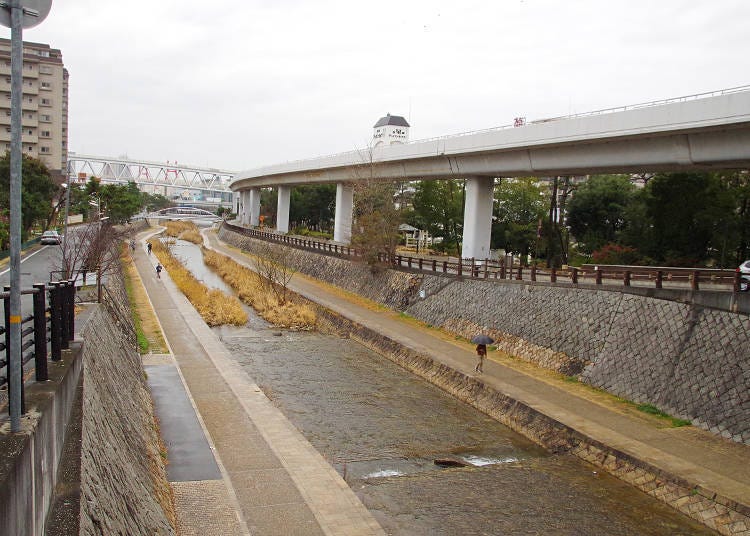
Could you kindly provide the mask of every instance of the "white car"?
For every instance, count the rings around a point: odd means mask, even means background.
[[[62,241],[62,237],[57,231],[53,230],[48,230],[50,231],[45,231],[42,235],[39,242],[43,245],[60,245]]]
[[[750,260],[746,260],[738,267],[736,271],[740,274],[739,290],[742,292],[747,292],[750,288]]]

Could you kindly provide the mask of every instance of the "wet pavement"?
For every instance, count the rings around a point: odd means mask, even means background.
[[[210,480],[217,480],[222,478],[221,474],[186,391],[177,369],[173,362],[164,364],[149,364],[145,362],[144,367],[159,423],[159,432],[171,459],[166,468],[168,480],[172,482]]]

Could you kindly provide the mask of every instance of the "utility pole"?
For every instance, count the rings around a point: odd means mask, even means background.
[[[21,303],[20,272],[22,164],[22,103],[23,81],[23,43],[22,30],[36,25],[46,18],[50,8],[51,0],[11,0],[0,3],[0,24],[11,28],[11,109],[10,194],[10,267],[9,330],[8,367],[9,411],[11,423],[11,432],[20,432],[22,372],[21,337]]]

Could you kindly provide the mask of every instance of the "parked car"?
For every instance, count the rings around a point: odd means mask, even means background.
[[[740,277],[740,286],[739,290],[743,292],[747,292],[750,288],[750,260],[746,260],[737,268],[737,272],[741,274]]]
[[[45,231],[42,235],[39,242],[43,245],[60,245],[62,241],[62,237],[57,231],[53,230],[48,230],[50,231]]]

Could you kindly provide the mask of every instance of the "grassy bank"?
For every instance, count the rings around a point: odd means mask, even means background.
[[[140,353],[167,353],[167,347],[164,337],[148,297],[138,274],[132,258],[127,249],[123,244],[120,258],[125,278],[125,286],[133,316],[139,350]]]

